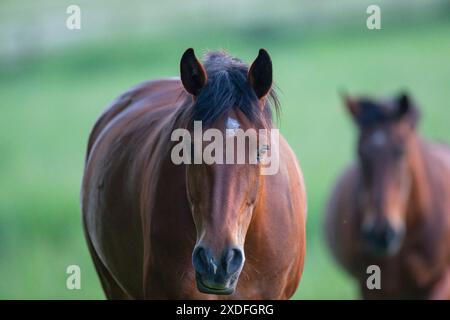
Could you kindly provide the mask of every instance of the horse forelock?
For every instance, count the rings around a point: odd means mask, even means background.
[[[396,122],[400,117],[397,106],[396,101],[392,100],[385,100],[380,103],[373,102],[372,100],[366,98],[362,98],[359,103],[360,105],[360,111],[357,117],[358,123],[363,127],[372,127],[380,124],[391,123]],[[420,112],[414,105],[409,114],[409,119],[414,123],[418,122],[420,118]]]

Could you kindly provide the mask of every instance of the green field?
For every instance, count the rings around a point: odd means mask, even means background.
[[[346,29],[310,34],[293,29],[278,29],[272,32],[256,29],[247,30],[203,28],[180,30],[159,36],[142,34],[105,37],[102,41],[85,41],[79,44],[26,56],[18,63],[0,61],[0,299],[81,299],[104,298],[85,244],[81,226],[79,195],[87,137],[97,117],[115,97],[130,87],[145,80],[178,75],[179,58],[186,47],[194,47],[198,54],[206,49],[224,49],[249,62],[254,59],[260,46],[266,48],[272,56],[276,81],[282,105],[282,112],[279,127],[298,156],[306,179],[309,203],[307,231],[308,249],[305,269],[300,287],[294,298],[303,299],[329,298],[348,299],[357,298],[357,292],[353,282],[333,262],[324,246],[321,227],[324,205],[333,182],[340,171],[353,157],[355,131],[343,108],[338,95],[339,89],[346,88],[350,93],[388,96],[406,88],[423,110],[422,132],[426,137],[450,142],[450,105],[449,101],[450,67],[450,21],[421,22],[411,26],[384,25],[383,30],[372,32],[350,27]],[[66,290],[66,267],[71,264],[80,265],[82,272],[82,290]]]

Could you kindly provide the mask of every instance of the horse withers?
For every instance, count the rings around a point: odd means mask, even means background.
[[[418,133],[419,112],[417,107],[405,93],[393,99],[381,101],[366,98],[345,98],[346,105],[358,127],[357,161],[348,167],[337,183],[328,205],[325,227],[327,241],[336,260],[358,280],[363,298],[403,299],[450,299],[450,149],[445,145],[424,140]],[[369,266],[379,267],[379,286],[368,285],[373,270]]]
[[[94,126],[89,139],[82,190],[82,208],[85,233],[90,251],[106,296],[111,299],[282,299],[291,297],[297,288],[302,273],[305,253],[305,222],[306,200],[303,178],[294,153],[283,138],[272,139],[270,134],[253,136],[254,144],[244,137],[244,146],[258,146],[242,162],[202,160],[204,153],[217,158],[217,154],[231,155],[230,160],[240,156],[238,145],[228,148],[229,142],[238,139],[238,132],[259,131],[273,132],[272,109],[278,106],[275,93],[272,88],[272,62],[267,52],[262,48],[251,67],[223,52],[209,52],[201,64],[190,48],[183,54],[180,65],[181,77],[144,83],[121,95],[103,114]],[[265,160],[274,150],[278,150],[278,166],[272,174],[263,174]],[[228,143],[215,145],[213,153],[209,142],[217,139]],[[178,138],[190,137],[184,145],[173,139],[175,131]],[[202,136],[195,132],[199,124],[205,132]]]

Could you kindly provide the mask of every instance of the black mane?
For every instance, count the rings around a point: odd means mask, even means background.
[[[269,92],[267,102],[262,113],[258,105],[258,99],[247,78],[249,67],[241,60],[233,57],[224,52],[209,52],[204,57],[204,65],[208,79],[206,84],[202,89],[196,98],[193,106],[191,116],[193,121],[202,121],[204,125],[210,124],[226,113],[234,107],[239,108],[249,120],[262,123],[272,123],[272,117],[271,106],[273,105],[278,116],[279,110],[279,104],[276,93],[273,89]]]
[[[378,105],[367,99],[362,99],[359,104],[360,104],[360,111],[358,115],[358,122],[363,126],[369,127],[374,126],[378,124],[385,123],[389,121],[391,117],[385,112]]]

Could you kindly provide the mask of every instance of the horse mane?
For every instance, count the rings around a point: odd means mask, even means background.
[[[280,108],[280,104],[275,89],[272,88],[268,94],[263,111],[259,106],[259,101],[253,89],[248,81],[248,73],[249,69],[248,65],[241,60],[230,55],[224,51],[214,51],[204,54],[204,65],[208,79],[205,85],[193,101],[192,96],[188,95],[183,106],[191,105],[188,112],[186,121],[191,124],[195,121],[202,121],[203,125],[209,125],[232,109],[237,108],[251,121],[263,125],[272,125],[272,108],[274,108],[278,119]]]

